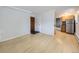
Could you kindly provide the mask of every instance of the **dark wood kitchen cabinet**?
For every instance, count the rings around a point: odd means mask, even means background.
[[[61,32],[66,32],[66,21],[62,21],[61,28]]]

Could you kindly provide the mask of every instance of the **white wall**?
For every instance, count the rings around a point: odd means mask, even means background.
[[[4,41],[10,38],[19,36],[23,35],[31,33],[30,32],[30,18],[29,18],[31,14],[27,12],[25,12],[11,8],[7,7],[0,7],[0,31],[2,32],[0,36],[1,37],[0,41]]]
[[[0,42],[8,40],[16,37],[28,34],[30,34],[30,16],[35,16],[36,18],[36,26],[35,24],[36,28],[35,27],[36,31],[40,31],[40,32],[45,34],[52,35],[54,34],[54,17],[55,19],[54,14],[55,16],[54,11],[50,11],[43,13],[39,15],[35,15],[31,13],[27,12],[24,11],[24,13],[22,9],[22,11],[16,8],[4,7],[0,7]]]
[[[54,11],[49,11],[44,13],[43,13],[39,15],[38,19],[39,25],[39,30],[42,34],[43,33],[50,35],[54,35],[54,25],[55,13]]]
[[[35,26],[35,31],[40,31],[39,27],[40,29],[40,23],[39,25],[40,21],[38,13],[37,15],[36,13],[35,20],[36,18],[35,23],[36,21]]]
[[[76,35],[78,38],[79,39],[79,13],[78,13],[76,14],[75,14],[76,26]],[[78,40],[78,41],[79,41],[79,40]]]

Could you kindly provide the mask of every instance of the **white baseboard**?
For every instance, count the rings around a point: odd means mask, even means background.
[[[79,43],[79,35],[77,33],[75,34],[78,41]]]
[[[22,36],[26,35],[28,34],[23,34],[21,35],[17,35],[9,38],[3,39],[0,40],[0,42],[8,41],[9,40]]]

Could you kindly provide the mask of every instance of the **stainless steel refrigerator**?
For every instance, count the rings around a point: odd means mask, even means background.
[[[71,19],[72,20],[66,20],[66,32],[72,34],[76,33],[75,32],[75,21]]]

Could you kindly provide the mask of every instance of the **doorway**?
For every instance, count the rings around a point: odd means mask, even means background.
[[[35,17],[30,17],[30,32],[31,34],[35,34]]]

